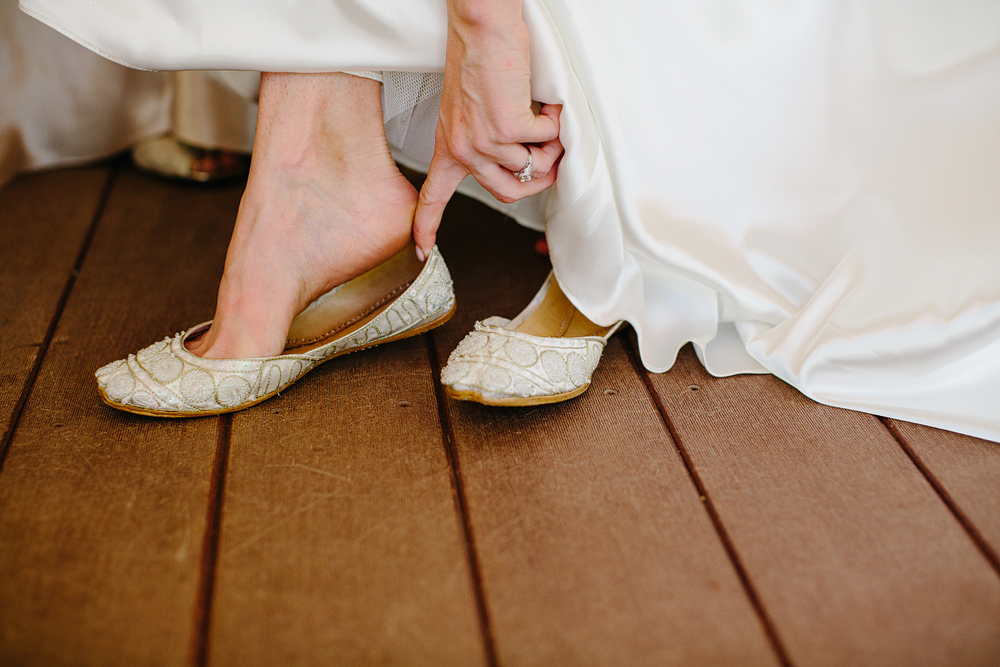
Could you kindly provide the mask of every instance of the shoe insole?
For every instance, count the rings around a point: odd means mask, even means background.
[[[567,337],[605,336],[614,327],[597,325],[577,310],[565,295],[554,278],[543,300],[532,314],[514,330],[527,334],[545,337]]]
[[[290,327],[285,352],[300,354],[324,345],[333,337],[346,335],[361,329],[377,316],[412,283],[425,266],[416,257],[414,246],[411,242],[401,251],[382,264],[321,296],[294,319]]]

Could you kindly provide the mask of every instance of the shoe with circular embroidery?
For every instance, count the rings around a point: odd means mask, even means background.
[[[433,248],[425,263],[418,262],[412,244],[385,263],[321,296],[293,321],[284,353],[276,357],[236,359],[204,359],[191,353],[184,344],[209,330],[209,321],[100,368],[96,373],[100,396],[110,406],[133,413],[163,417],[185,417],[214,415],[247,408],[274,396],[324,361],[372,346],[414,336],[446,323],[454,313],[455,301],[451,277],[438,249]]]
[[[457,399],[499,406],[530,406],[564,401],[581,394],[589,387],[591,375],[596,368],[609,337],[620,327],[621,322],[605,327],[593,323],[577,310],[559,287],[551,273],[534,299],[514,320],[492,317],[475,324],[475,328],[453,351],[441,373],[441,380],[447,394]]]

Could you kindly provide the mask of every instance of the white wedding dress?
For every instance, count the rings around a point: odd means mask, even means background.
[[[256,104],[216,81],[222,76],[232,80],[234,73],[213,73],[212,78],[201,72],[139,72],[114,63],[87,50],[21,12],[14,1],[0,2],[0,187],[21,171],[79,164],[110,156],[138,143],[167,134],[193,146],[250,152],[255,124]]]
[[[691,340],[711,373],[772,372],[817,401],[936,426],[1000,441],[1000,1],[984,0],[523,0],[524,14],[531,36],[533,97],[563,104],[562,137],[566,152],[555,188],[505,209],[523,224],[545,229],[559,282],[579,309],[601,325],[625,318],[638,333],[643,362],[652,370],[668,371],[680,346]],[[20,0],[23,9],[109,59],[138,68],[294,71],[358,70],[440,72],[444,63],[446,18],[444,0],[300,0],[296,2],[161,0]],[[406,111],[393,139],[401,159],[426,164],[434,133],[434,77],[394,75]]]

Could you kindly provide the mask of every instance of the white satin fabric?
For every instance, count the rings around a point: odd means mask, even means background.
[[[118,66],[73,43],[19,11],[15,2],[8,0],[0,3],[0,185],[19,171],[58,165],[74,164],[115,153],[144,138],[165,132],[170,124],[170,75],[165,73],[140,73]]]
[[[522,223],[546,228],[554,267],[565,292],[581,310],[601,325],[627,319],[638,333],[643,361],[652,371],[668,370],[680,346],[691,340],[711,373],[772,372],[818,401],[942,427],[1000,441],[1000,2],[984,0],[523,0],[531,37],[533,97],[563,104],[562,139],[567,151],[554,189],[507,209]],[[97,0],[93,3],[22,0],[22,8],[108,58],[127,65],[153,69],[222,68],[279,71],[375,70],[440,71],[444,64],[445,4],[442,0],[256,0]]]

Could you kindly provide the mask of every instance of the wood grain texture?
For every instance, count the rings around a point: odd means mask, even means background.
[[[472,581],[446,457],[425,338],[420,336],[331,360],[275,399],[234,416],[211,638],[211,665],[478,665],[485,661]]]
[[[896,420],[888,420],[891,427],[958,511],[982,540],[996,567],[1000,557],[1000,472],[1000,444],[938,429]]]
[[[619,342],[612,341],[587,393],[566,403],[532,408],[494,408],[449,399],[447,406],[499,664],[511,667],[525,665],[776,665],[776,658],[681,460],[640,377],[636,374]],[[441,362],[471,327],[474,320],[491,315],[513,316],[527,303],[548,272],[547,259],[532,252],[537,235],[467,200],[452,205],[452,219],[442,227],[440,243],[455,277],[461,311],[453,321],[433,334]]]
[[[827,665],[992,665],[1000,654],[1000,580],[941,499],[876,417],[816,404],[772,376],[709,377],[688,346],[671,372],[650,376],[683,447],[693,463],[793,663],[800,667]]]
[[[875,417],[816,405],[772,377],[709,378],[688,349],[671,373],[647,376],[679,441],[672,440],[618,336],[611,344],[587,394],[561,405],[499,410],[448,400],[442,405],[453,442],[446,446],[431,374],[478,318],[516,314],[548,272],[547,259],[532,253],[536,235],[469,200],[459,197],[446,216],[440,243],[456,280],[460,310],[454,321],[431,334],[432,358],[425,336],[333,360],[276,399],[234,416],[209,649],[210,664],[362,664],[641,665],[776,664],[773,649],[676,448],[682,447],[794,665],[995,665],[1000,654],[1000,578],[933,487],[928,477],[993,550],[1000,544],[998,445],[890,420],[902,447]],[[99,403],[92,374],[98,366],[210,317],[241,186],[205,188],[158,182],[126,170],[118,177],[14,436],[0,482],[0,665],[191,665],[212,469],[222,428],[219,418],[161,421],[120,413]],[[9,418],[81,248],[108,172],[99,168],[45,173],[22,178],[0,193],[0,423]],[[482,581],[488,622],[484,636],[477,617],[475,582]],[[458,469],[467,521],[460,516],[450,478],[452,461]],[[462,528],[470,530],[476,559],[471,568]]]
[[[210,470],[216,446],[218,419],[167,421],[143,418],[106,408],[98,398],[92,372],[100,366],[209,316],[241,187],[207,190],[159,182],[124,171],[117,180],[15,436],[0,483],[0,665],[182,665],[188,662],[201,557]]]
[[[96,211],[109,176],[109,168],[50,171],[22,176],[0,190],[0,438],[7,432],[11,418],[36,359]]]

